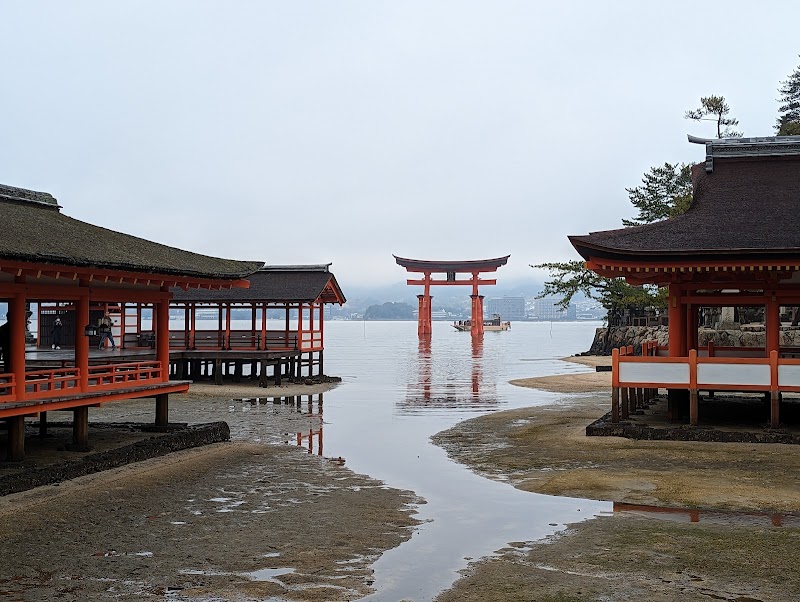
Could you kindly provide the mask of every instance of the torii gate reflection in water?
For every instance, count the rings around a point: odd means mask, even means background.
[[[422,273],[424,278],[415,280],[411,279],[407,280],[407,284],[424,286],[424,293],[418,296],[419,301],[418,334],[420,338],[429,337],[432,331],[432,316],[430,287],[437,285],[472,285],[471,336],[482,336],[484,331],[483,312],[483,296],[479,294],[479,285],[496,285],[496,280],[482,279],[478,276],[483,272],[494,272],[500,267],[506,264],[510,255],[493,259],[470,261],[433,261],[408,259],[394,256],[397,264],[403,267],[409,272]],[[436,280],[432,279],[432,274],[445,274],[445,280]],[[469,278],[458,279],[457,274],[468,274]]]

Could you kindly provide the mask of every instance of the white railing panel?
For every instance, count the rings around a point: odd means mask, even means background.
[[[770,388],[770,366],[766,364],[711,364],[699,363],[697,367],[697,387],[712,385],[741,385],[764,386]]]
[[[778,382],[779,386],[800,387],[800,365],[790,364],[792,365],[778,365]]]
[[[689,363],[659,362],[631,362],[619,361],[619,376],[620,384],[631,383],[639,383],[684,384],[688,387],[690,381],[689,376]]]

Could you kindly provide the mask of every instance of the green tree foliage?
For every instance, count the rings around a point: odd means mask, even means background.
[[[641,185],[634,188],[626,188],[631,203],[640,213],[631,220],[622,219],[624,226],[635,226],[668,218],[684,213],[689,208],[692,198],[691,166],[682,163],[674,164],[666,163],[662,166],[654,167],[643,176]]]
[[[730,112],[730,108],[724,97],[711,95],[707,97],[700,97],[700,108],[685,112],[685,118],[697,121],[715,121],[717,125],[717,138],[730,137],[741,137],[743,133],[730,129],[738,125],[739,121],[732,117],[727,117]]]
[[[387,302],[380,305],[370,305],[366,310],[364,316],[364,320],[409,320],[414,318],[414,309],[410,304],[399,302]]]
[[[613,325],[623,309],[651,309],[665,311],[667,307],[667,291],[653,285],[635,286],[628,284],[624,278],[608,278],[600,276],[586,268],[583,261],[544,263],[532,267],[549,270],[551,278],[545,282],[544,289],[537,297],[557,296],[562,298],[558,305],[566,308],[575,294],[582,293],[589,298],[599,301],[606,310],[608,323]],[[638,211],[638,215],[632,219],[622,219],[624,226],[635,226],[670,218],[685,213],[690,207],[692,200],[691,166],[683,163],[672,164],[666,163],[662,166],[653,167],[644,175],[640,186],[626,189],[632,204]],[[700,108],[685,113],[685,118],[700,121],[707,120],[717,122],[717,137],[741,137],[741,133],[730,129],[738,125],[738,120],[729,116],[730,108],[723,96],[701,97]]]
[[[800,65],[794,71],[786,80],[782,81],[779,89],[780,97],[777,102],[781,103],[779,109],[779,116],[777,120],[776,129],[778,136],[795,135],[800,135]]]
[[[544,289],[536,298],[555,296],[562,298],[557,304],[564,309],[568,306],[575,294],[582,293],[588,298],[599,301],[607,312],[607,321],[612,325],[616,323],[615,317],[624,309],[638,309],[651,308],[665,311],[667,306],[666,291],[650,285],[640,286],[629,285],[623,278],[609,278],[601,276],[588,269],[582,260],[572,260],[574,261],[546,263],[530,266],[550,271],[551,279],[545,282]]]

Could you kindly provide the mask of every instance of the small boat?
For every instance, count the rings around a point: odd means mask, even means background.
[[[510,329],[511,325],[510,321],[502,322],[500,314],[494,314],[492,318],[484,321],[484,331],[505,331]],[[466,320],[460,320],[453,323],[452,326],[458,331],[471,331],[472,323],[470,319]]]

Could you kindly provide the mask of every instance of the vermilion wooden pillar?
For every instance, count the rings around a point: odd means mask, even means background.
[[[231,349],[230,337],[231,329],[231,322],[232,316],[231,314],[232,306],[229,302],[226,306],[225,336],[225,346],[227,349]]]
[[[472,301],[471,324],[471,332],[472,336],[478,336],[483,335],[484,331],[483,312],[483,295],[474,294],[470,296]]]
[[[84,329],[89,323],[89,296],[88,283],[81,282],[81,287],[80,296],[75,305],[75,365],[79,372],[79,388],[81,392],[86,392],[88,388],[89,352],[89,337],[85,336]]]
[[[768,358],[771,351],[780,351],[780,305],[774,292],[768,293],[765,311],[766,341],[766,355]]]
[[[688,357],[687,347],[688,313],[682,298],[683,291],[681,286],[673,283],[669,285],[668,307],[669,357]],[[668,400],[667,415],[670,420],[678,420],[689,404],[689,390],[668,389]],[[623,418],[627,417],[623,413]]]
[[[418,336],[423,337],[431,336],[432,331],[432,298],[430,294],[431,278],[431,272],[427,270],[424,274],[424,291],[423,295],[418,295],[419,301],[418,328]]]
[[[687,331],[685,306],[682,302],[682,290],[680,286],[676,284],[670,284],[669,287],[668,311],[669,357],[683,357],[687,355],[686,340],[686,331]]]
[[[266,351],[267,347],[266,335],[267,331],[267,306],[265,302],[261,307],[261,343],[260,348]]]
[[[427,337],[431,335],[432,331],[432,314],[430,309],[431,305],[431,297],[421,294],[416,297],[418,297],[418,336],[423,337]]]
[[[698,306],[690,304],[686,306],[686,313],[687,317],[686,322],[687,327],[686,340],[687,351],[693,349],[697,350],[698,342]]]
[[[23,400],[26,396],[26,368],[25,345],[26,321],[25,297],[24,293],[19,293],[12,296],[8,302],[8,314],[10,342],[10,348],[8,355],[12,369],[7,372],[13,372],[16,385],[17,400]]]
[[[161,380],[165,382],[169,381],[170,362],[169,359],[169,298],[163,298],[155,304],[156,330],[156,349],[157,361],[161,363],[162,376]]]
[[[190,311],[190,323],[189,338],[190,336],[189,345],[189,349],[196,349],[196,309],[196,304],[191,302]]]

